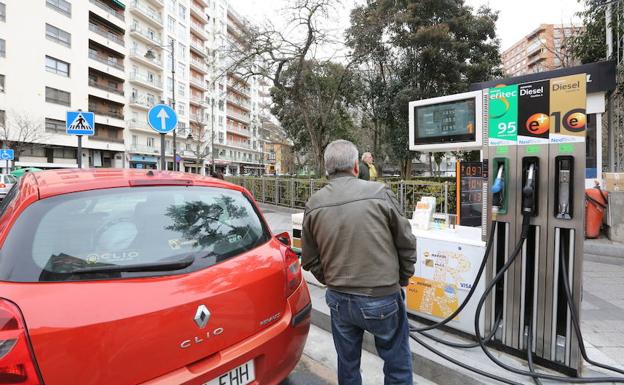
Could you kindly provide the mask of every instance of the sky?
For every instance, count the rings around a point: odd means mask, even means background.
[[[521,38],[535,29],[541,24],[568,24],[580,21],[574,14],[582,9],[582,5],[576,0],[465,0],[467,4],[476,8],[482,5],[487,5],[496,10],[500,11],[497,26],[497,34],[501,40],[501,49],[504,50],[510,47]],[[253,22],[260,23],[267,19],[276,20],[280,14],[280,9],[290,2],[286,0],[229,0],[230,4],[242,15],[248,18]],[[336,14],[331,17],[331,22],[336,25],[336,33],[338,34],[349,26],[349,12],[354,5],[364,2],[360,0],[342,0],[343,7],[337,10]]]

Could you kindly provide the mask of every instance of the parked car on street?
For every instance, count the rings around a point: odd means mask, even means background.
[[[4,199],[6,195],[16,182],[17,184],[17,179],[15,176],[8,174],[0,174],[0,200]]]
[[[91,169],[83,170],[52,170],[26,174],[0,205],[0,383],[60,385],[75,384],[197,384],[214,385],[277,384],[287,377],[301,356],[310,325],[311,298],[300,269],[298,256],[290,249],[288,233],[272,235],[261,212],[246,189],[217,179],[184,173],[121,169]]]

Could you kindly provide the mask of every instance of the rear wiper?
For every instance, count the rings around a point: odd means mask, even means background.
[[[69,271],[65,274],[87,274],[106,273],[129,272],[147,272],[170,271],[181,270],[186,268],[192,264],[195,260],[195,257],[191,256],[183,259],[166,262],[125,265],[119,265],[97,266]]]

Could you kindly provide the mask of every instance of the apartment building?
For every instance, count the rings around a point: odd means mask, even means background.
[[[219,89],[225,88],[225,129],[218,132],[218,140],[214,141],[215,165],[219,171],[223,172],[227,175],[250,174],[261,175],[264,171],[264,166],[262,158],[262,149],[259,137],[260,118],[259,97],[259,82],[257,78],[253,77],[249,79],[242,77],[234,71],[227,73],[224,80],[226,84],[219,84]],[[242,37],[247,22],[231,7],[227,7],[227,20],[225,24],[226,30],[225,42],[244,48],[246,43]]]
[[[578,32],[580,27],[569,25],[563,25],[543,24],[521,39],[511,47],[503,52],[501,56],[503,64],[503,69],[506,76],[518,76],[526,74],[552,70],[564,67],[568,67],[580,64],[566,49],[566,40],[573,36]]]
[[[261,140],[263,143],[263,159],[266,174],[276,175],[293,174],[296,172],[295,168],[293,143],[288,137],[285,131],[278,125],[270,121],[266,120],[262,123],[261,134]]]
[[[77,167],[77,157],[82,155],[83,167],[160,168],[160,136],[147,125],[147,112],[155,104],[163,102],[176,107],[179,120],[176,138],[170,133],[165,138],[167,168],[199,173],[209,172],[212,160],[227,173],[247,172],[254,167],[260,172],[262,161],[257,135],[259,92],[254,78],[250,83],[231,74],[221,77],[223,55],[220,49],[235,36],[236,28],[244,28],[244,20],[223,0],[43,0],[39,2],[10,2],[0,0],[0,130],[9,137],[0,139],[29,142],[14,165],[46,168]],[[77,155],[77,138],[65,134],[65,112],[79,109],[95,112],[95,136],[83,137],[83,152]],[[24,115],[28,124],[28,135],[23,135]],[[221,148],[212,151],[212,143],[221,144]]]
[[[0,1],[0,129],[3,141],[29,142],[33,144],[23,148],[22,154],[17,154],[15,165],[48,168],[77,167],[77,157],[81,156],[84,167],[123,167],[125,150],[123,136],[125,127],[124,112],[126,101],[124,95],[125,78],[124,59],[126,52],[124,37],[126,30],[123,9],[119,4],[97,0],[82,1],[47,0],[34,2],[16,1]],[[82,154],[77,154],[77,137],[65,135],[65,118],[66,110],[90,110],[96,113],[94,136],[84,138]]]

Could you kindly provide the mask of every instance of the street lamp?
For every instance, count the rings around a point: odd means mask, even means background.
[[[172,99],[171,106],[174,111],[176,111],[176,107],[175,88],[176,84],[175,75],[175,41],[172,39],[169,45],[153,45],[148,47],[147,51],[144,56],[147,60],[152,60],[156,58],[152,48],[158,47],[166,50],[167,46],[170,48],[171,58],[171,63],[172,87]],[[177,171],[178,167],[177,166],[176,143],[176,128],[173,131],[173,171]]]

